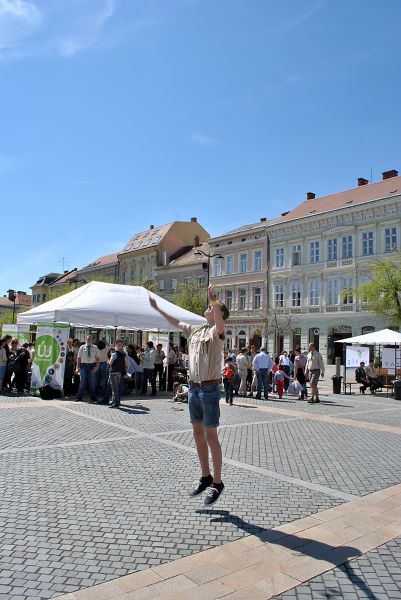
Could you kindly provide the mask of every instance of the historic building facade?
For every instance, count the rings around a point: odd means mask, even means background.
[[[269,223],[266,219],[262,218],[259,222],[243,226],[222,235],[214,237],[209,240],[210,254],[215,255],[211,258],[210,269],[210,282],[216,286],[220,298],[227,306],[230,311],[230,317],[226,323],[226,344],[228,349],[236,347],[240,348],[253,344],[258,347],[266,342],[267,277],[268,257],[267,230]]]
[[[342,356],[342,345],[334,343],[338,340],[388,326],[387,320],[370,312],[368,305],[355,295],[355,287],[367,281],[372,265],[375,261],[393,256],[400,247],[401,207],[401,178],[395,170],[383,173],[383,181],[369,184],[366,179],[360,178],[356,188],[317,199],[313,193],[307,193],[307,200],[282,217],[268,229],[270,253],[269,288],[269,328],[268,349],[274,353],[300,345],[303,349],[312,341],[316,342],[328,364],[334,364],[336,356]]]

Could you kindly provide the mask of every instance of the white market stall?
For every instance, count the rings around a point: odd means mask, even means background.
[[[149,297],[154,298],[161,309],[177,319],[193,325],[202,325],[206,323],[205,318],[177,306],[173,304],[140,286],[130,286],[93,281],[68,293],[18,315],[18,324],[40,324],[41,326],[58,324],[66,326],[102,329],[112,329],[137,330],[153,332],[166,332],[175,331],[174,327],[157,311],[150,306]],[[61,354],[60,363],[64,366],[62,358],[65,354]],[[63,351],[64,347],[59,348]]]
[[[375,331],[362,335],[348,338],[336,341],[335,343],[342,343],[346,346],[351,346],[363,348],[378,345],[382,363],[382,368],[387,369],[388,374],[392,374],[396,377],[401,366],[401,333],[390,329],[384,329],[379,331]],[[344,384],[346,384],[346,367],[345,372]],[[344,363],[347,364],[347,358]]]
[[[177,306],[140,286],[130,286],[93,281],[87,284],[59,297],[18,315],[18,324],[56,323],[66,323],[74,327],[86,327],[104,329],[108,328],[150,331],[173,331],[174,329],[165,318],[150,306],[149,297],[154,298],[162,309],[181,321],[196,325],[206,324],[205,318]]]

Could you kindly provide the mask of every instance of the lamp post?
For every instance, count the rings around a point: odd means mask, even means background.
[[[8,298],[12,303],[13,301],[13,314],[12,319],[13,325],[15,322],[15,309],[16,295],[16,291],[12,289],[10,289],[6,292],[8,293]]]
[[[203,266],[204,270],[206,268],[207,272],[207,276],[206,297],[206,306],[207,308],[209,302],[208,297],[208,290],[210,278],[210,259],[213,258],[217,258],[221,259],[225,258],[220,254],[206,253],[202,250],[198,250],[194,252],[194,255],[200,256],[202,255],[206,257],[207,259],[207,263],[202,263],[207,267]]]

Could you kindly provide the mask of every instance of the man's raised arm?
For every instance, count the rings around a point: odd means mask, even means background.
[[[180,325],[180,321],[176,318],[170,315],[161,309],[157,304],[156,300],[150,296],[149,297],[149,302],[152,307],[153,308],[159,312],[171,325],[178,329],[181,329]]]

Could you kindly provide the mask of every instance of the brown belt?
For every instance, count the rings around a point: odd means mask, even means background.
[[[190,381],[189,384],[191,388],[200,388],[213,385],[219,384],[221,380],[219,379],[213,379],[215,380],[210,380],[199,382],[201,383],[197,382]]]

